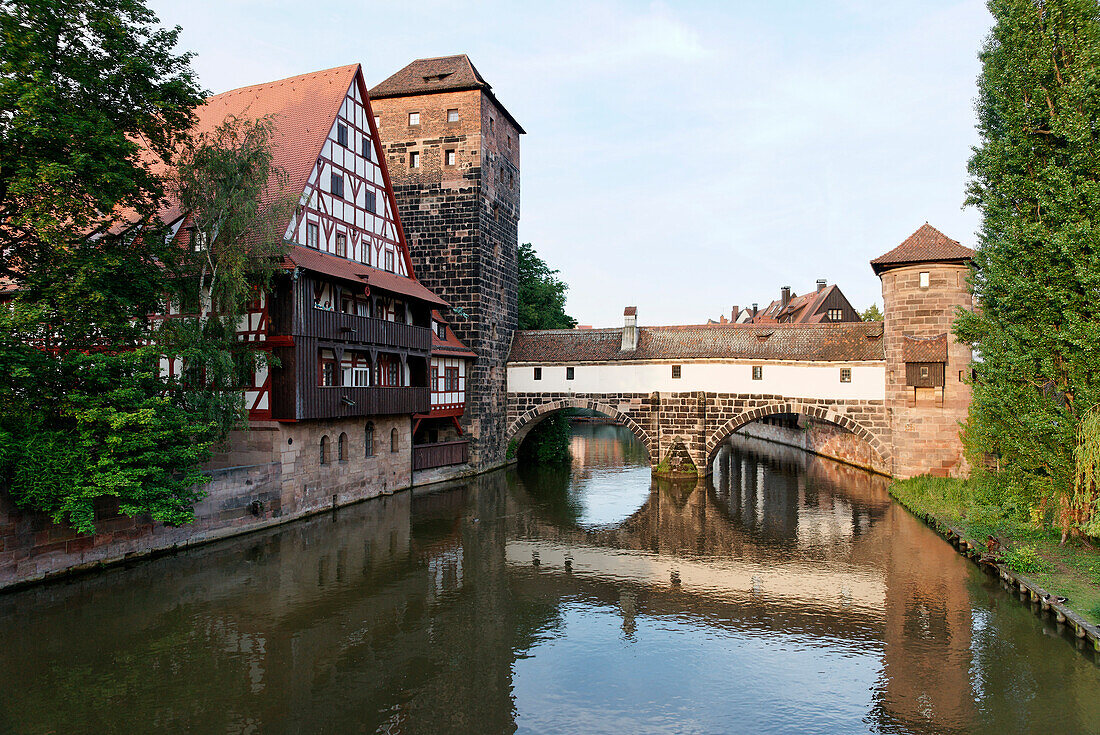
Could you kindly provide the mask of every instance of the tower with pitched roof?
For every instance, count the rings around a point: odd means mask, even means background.
[[[957,309],[971,309],[973,304],[967,281],[974,252],[926,223],[897,247],[871,261],[872,269],[881,278],[884,306],[884,350],[887,370],[885,398],[894,449],[894,475],[901,479],[924,473],[957,476],[968,473],[959,426],[967,417],[972,390],[966,381],[971,371],[972,354],[969,345],[956,342],[951,330]]]
[[[415,60],[370,90],[371,101],[417,277],[452,305],[446,317],[458,338],[476,353],[467,383],[467,405],[461,421],[470,442],[470,464],[481,470],[505,461],[506,358],[518,317],[517,289],[518,225],[520,213],[520,137],[525,131],[499,100],[466,55]]]

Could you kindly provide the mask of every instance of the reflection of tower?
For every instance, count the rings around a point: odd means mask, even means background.
[[[951,330],[956,310],[973,308],[966,281],[973,252],[926,224],[903,243],[870,263],[881,280],[884,303],[884,344],[886,363],[886,400],[893,445],[893,474],[901,479],[924,473],[961,475],[967,472],[958,425],[967,418],[971,387],[962,381],[970,373],[971,353],[969,346],[955,342]]]
[[[504,461],[506,404],[505,361],[518,317],[517,286],[519,203],[519,135],[525,132],[502,105],[466,55],[416,60],[372,89],[370,93],[406,237],[418,279],[449,302],[458,312],[448,319],[457,337],[477,353],[467,384],[467,402],[462,422],[471,440],[470,463],[481,469]]]

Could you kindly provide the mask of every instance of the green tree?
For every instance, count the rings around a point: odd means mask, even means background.
[[[883,315],[876,303],[874,303],[861,313],[862,320],[866,322],[883,321]]]
[[[519,308],[518,329],[570,329],[576,326],[576,320],[565,313],[565,294],[569,286],[556,277],[559,271],[551,269],[537,254],[530,243],[524,243],[519,246],[518,267],[518,296]]]
[[[977,470],[994,472],[1003,497],[1019,497],[1037,515],[1057,515],[1064,537],[1086,523],[1096,500],[1089,494],[1074,495],[1075,475],[1074,448],[1082,419],[1100,400],[1100,173],[1100,11],[1095,0],[992,0],[987,4],[996,22],[982,50],[977,108],[981,141],[970,160],[969,203],[979,206],[983,217],[971,287],[979,308],[973,314],[960,314],[955,327],[958,338],[973,344],[980,358],[965,437]]]
[[[92,332],[98,344],[120,333],[133,342],[141,339],[125,329],[148,310],[159,291],[155,237],[136,238],[131,224],[150,222],[161,201],[164,186],[160,173],[193,123],[192,110],[203,98],[190,66],[191,53],[174,53],[180,28],[160,29],[157,17],[139,0],[13,0],[0,4],[0,274],[19,283],[23,300],[50,306],[42,312],[55,331],[73,342]]]

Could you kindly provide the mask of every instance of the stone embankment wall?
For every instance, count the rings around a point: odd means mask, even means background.
[[[888,476],[890,470],[865,441],[850,432],[832,424],[810,420],[800,417],[798,427],[792,427],[761,422],[755,422],[744,425],[737,433],[741,435],[796,448],[821,456]]]
[[[367,418],[289,424],[257,423],[248,434],[231,438],[232,452],[216,455],[206,469],[211,480],[205,488],[207,496],[195,506],[195,522],[175,529],[145,517],[130,518],[117,514],[117,504],[104,503],[97,509],[96,534],[79,534],[66,524],[55,524],[43,513],[19,510],[7,490],[0,488],[0,589],[78,570],[196,544],[281,523],[325,510],[400,490],[411,486],[411,427],[408,417],[373,417],[373,454],[367,455]],[[328,456],[321,464],[321,437],[328,436]],[[347,435],[343,459],[340,454],[340,434]]]

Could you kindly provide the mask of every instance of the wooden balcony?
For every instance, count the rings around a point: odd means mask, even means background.
[[[339,341],[418,351],[426,354],[431,350],[431,328],[398,323],[380,319],[308,307],[302,310],[297,336],[312,337],[327,341]]]
[[[456,441],[432,443],[413,446],[413,470],[417,471],[453,465],[464,464],[468,462],[468,442],[464,440]]]
[[[421,413],[430,409],[430,393],[428,387],[331,387],[307,386],[301,391],[297,419],[301,420],[380,415],[395,415]]]

